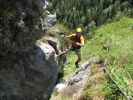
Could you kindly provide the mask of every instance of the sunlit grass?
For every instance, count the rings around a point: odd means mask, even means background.
[[[113,78],[116,83],[121,89],[129,84],[129,81],[131,81],[133,77],[133,38],[133,19],[124,17],[119,21],[107,24],[102,26],[97,30],[95,32],[94,38],[87,40],[86,44],[82,49],[82,63],[89,59],[90,58],[95,56],[108,61],[109,64],[108,69],[109,67],[111,71],[113,67],[116,71],[114,72],[113,73]],[[66,68],[65,69],[65,75],[69,77],[71,75],[75,72],[76,68],[74,66],[74,62],[76,58],[77,57],[73,54],[75,53],[70,53],[70,54],[68,57],[69,61],[70,61]],[[92,90],[93,92],[93,89]]]

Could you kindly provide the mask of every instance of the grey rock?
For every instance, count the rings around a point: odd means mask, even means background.
[[[89,78],[90,74],[90,68],[91,70],[90,66],[91,66],[89,62],[88,61],[82,65],[82,67],[77,70],[74,75],[64,82],[62,83],[57,84],[55,88],[55,91],[53,92],[57,93],[61,94],[61,95],[70,97],[74,97],[74,95],[79,93],[83,92],[83,90],[85,87]],[[55,99],[53,95],[51,99],[52,100],[54,100]]]
[[[39,29],[41,22],[39,21],[41,12],[44,10],[43,8],[45,4],[41,4],[43,0],[0,0],[0,8],[2,12],[1,11],[0,20],[0,100],[48,100],[52,91],[57,80],[58,72],[58,67],[56,55],[54,48],[48,44],[41,42],[40,42],[36,44],[37,40],[40,40],[45,33],[42,34],[42,32],[41,28]]]
[[[50,28],[54,25],[55,25],[56,21],[57,21],[56,17],[56,13],[54,14],[49,13],[51,12],[47,12],[47,16],[44,18],[39,19],[41,20],[42,29],[44,30],[48,30]]]
[[[14,66],[7,66],[7,68],[2,68],[0,71],[0,97],[2,98],[3,96],[9,99],[6,100],[15,100],[12,98],[16,98],[18,100],[48,100],[49,97],[56,83],[58,74],[58,67],[55,54],[55,50],[48,44],[42,43],[38,43],[32,50],[32,52],[22,52],[24,53],[17,55],[21,58],[16,59],[16,62],[14,62]],[[10,58],[9,61],[11,61],[6,63],[12,64],[13,63]]]

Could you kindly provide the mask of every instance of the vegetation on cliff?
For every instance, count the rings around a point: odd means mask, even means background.
[[[100,71],[101,69],[100,65],[93,65],[91,68],[91,75],[88,81],[88,84],[84,91],[83,95],[88,98],[98,96],[103,96],[105,99],[110,100],[114,99],[118,100],[119,98],[123,100],[124,99],[125,100],[129,97],[133,98],[132,93],[133,95],[133,76],[132,78],[133,70],[133,66],[132,68],[133,60],[133,45],[132,47],[133,37],[132,33],[133,29],[133,19],[131,18],[124,17],[119,20],[120,21],[115,21],[111,23],[103,25],[97,29],[95,30],[95,34],[92,39],[88,39],[84,48],[82,48],[82,54],[83,62],[87,61],[88,59],[101,60],[105,63],[106,63],[106,69],[105,67],[106,72],[104,73]],[[69,63],[65,69],[65,78],[66,78],[70,77],[76,68],[75,69],[74,64],[73,62],[76,58],[72,52],[68,57]]]
[[[52,3],[49,5],[49,9],[54,12],[54,10],[57,14],[57,19],[61,22],[65,23],[71,27],[71,28],[74,27],[80,26],[78,25],[85,26],[87,28],[89,28],[89,24],[92,20],[93,21],[97,24],[95,25],[100,25],[108,21],[112,20],[113,17],[116,16],[118,17],[124,14],[125,15],[131,14],[132,12],[132,6],[133,2],[130,0],[97,0],[70,0],[72,1],[64,0],[48,0]]]

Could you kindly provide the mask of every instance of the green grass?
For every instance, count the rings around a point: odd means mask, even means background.
[[[124,17],[119,20],[120,21],[110,23],[102,26],[100,27],[96,30],[94,35],[93,38],[86,41],[86,45],[82,48],[82,63],[92,57],[97,57],[106,60],[108,63],[108,68],[107,68],[111,74],[111,75],[113,79],[119,87],[119,88],[123,90],[123,91],[126,90],[130,93],[127,95],[132,95],[131,92],[133,89],[133,87],[127,85],[130,84],[128,83],[132,80],[133,76],[133,19],[131,18]],[[68,59],[70,63],[65,69],[64,71],[65,75],[65,79],[69,77],[74,73],[76,69],[74,66],[74,62],[76,58],[76,57],[73,52],[69,54]],[[130,87],[130,89],[128,88]]]

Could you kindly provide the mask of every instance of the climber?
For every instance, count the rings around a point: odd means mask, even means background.
[[[81,60],[81,47],[84,46],[84,38],[82,34],[82,29],[81,28],[77,28],[76,31],[76,33],[74,34],[68,35],[70,36],[65,36],[65,37],[70,39],[72,41],[71,46],[69,49],[65,50],[62,54],[65,54],[70,51],[74,51],[76,54],[78,58],[76,62],[75,61],[75,65],[78,69],[79,65],[79,64]]]

